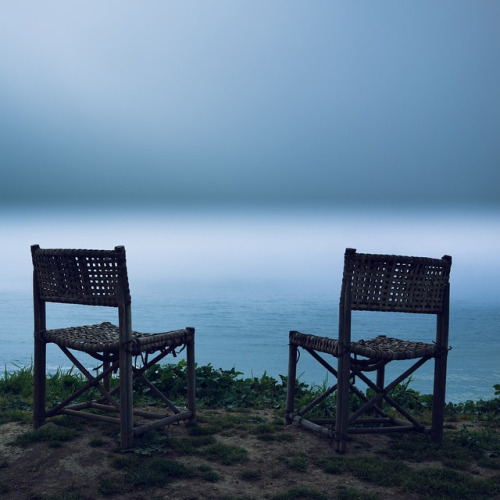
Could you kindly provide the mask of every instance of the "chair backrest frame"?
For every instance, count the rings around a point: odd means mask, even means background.
[[[344,342],[350,342],[351,334],[351,311],[378,311],[437,315],[436,342],[442,346],[447,346],[449,315],[449,281],[452,258],[446,254],[441,259],[393,255],[357,253],[355,249],[348,248],[345,252],[342,285],[339,307],[339,338]]]
[[[124,246],[118,246],[113,250],[54,249],[42,249],[37,245],[33,245],[31,249],[34,272],[34,286],[40,300],[47,302],[116,307],[131,302],[127,271],[125,250]]]
[[[39,245],[32,245],[31,249],[33,265],[33,289],[35,333],[46,329],[46,302],[114,307],[118,309],[118,317],[121,339],[125,341],[129,340],[131,329],[131,298],[127,270],[125,248],[118,245],[112,250],[60,249],[41,249]]]

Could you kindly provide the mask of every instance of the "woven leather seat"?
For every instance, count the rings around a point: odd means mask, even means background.
[[[377,337],[369,340],[362,340],[355,342],[351,342],[350,347],[351,353],[371,358],[375,358],[381,360],[399,360],[419,358],[425,356],[435,356],[437,353],[437,345],[398,339],[381,335]],[[294,345],[337,356],[339,352],[339,340],[302,333],[295,331],[290,331],[289,342]]]
[[[42,426],[46,418],[60,414],[65,414],[120,424],[121,448],[126,449],[133,447],[134,437],[150,429],[181,421],[195,421],[195,394],[194,327],[159,333],[144,333],[133,331],[131,327],[131,304],[124,246],[109,250],[42,249],[37,245],[32,246],[35,330],[34,334],[35,344],[34,375],[35,388],[34,427]],[[46,368],[46,346],[50,343],[57,345],[77,368],[87,377],[88,382],[63,401],[50,409],[46,409],[45,394]],[[170,354],[174,355],[186,349],[187,372],[186,391],[187,409],[180,409],[154,386],[145,376],[146,370]],[[109,322],[56,329],[46,329],[46,302],[113,307],[118,311],[118,326]],[[162,413],[133,409],[133,377],[139,378],[164,404],[167,410]],[[94,377],[77,357],[78,352],[88,354],[99,362],[101,372]],[[82,402],[76,402],[86,390],[97,388],[101,395],[99,399]],[[119,372],[119,385],[111,389],[111,375]]]
[[[335,339],[293,331],[289,335],[289,365],[287,406],[285,418],[287,423],[298,422],[303,426],[329,436],[335,440],[337,451],[342,453],[346,450],[347,434],[372,433],[415,430],[422,432],[427,430],[435,441],[441,441],[443,432],[449,316],[449,277],[452,257],[446,256],[441,259],[357,253],[355,249],[347,249],[344,258],[344,267],[339,308],[339,337]],[[372,339],[354,341],[351,337],[352,311],[374,311],[436,315],[436,326],[429,343],[380,335]],[[430,359],[435,359],[431,428],[429,430],[389,395],[393,389]],[[295,411],[295,400],[296,368],[299,348],[306,351],[334,376],[337,382],[314,401],[300,410]],[[305,417],[329,396],[336,396],[336,418],[318,419]],[[402,360],[414,360],[413,364],[389,384],[385,383],[385,368],[388,363]],[[351,413],[349,409],[351,393],[361,400],[361,407]],[[370,397],[356,386],[358,382],[364,383],[375,396]],[[399,418],[388,414],[383,407],[384,403],[398,412]],[[337,368],[333,367],[328,360],[329,355],[337,360]],[[368,372],[376,372],[376,381],[369,379]],[[368,411],[373,414],[368,419],[364,416]]]
[[[40,334],[40,340],[50,343],[54,343],[61,347],[65,347],[92,354],[118,352],[120,343],[120,331],[119,327],[109,322],[104,322],[99,324],[59,329],[47,330]],[[131,337],[129,345],[129,352],[136,356],[142,353],[151,353],[166,347],[181,347],[194,340],[194,333],[192,327],[184,330],[150,334],[131,331]]]

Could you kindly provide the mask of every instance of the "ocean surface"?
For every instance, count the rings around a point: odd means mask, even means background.
[[[446,400],[455,402],[493,398],[493,385],[500,383],[500,269],[498,255],[500,249],[499,212],[432,212],[352,211],[340,208],[327,210],[235,211],[174,210],[114,211],[95,212],[51,210],[36,212],[13,210],[0,211],[0,227],[3,245],[0,251],[0,367],[9,371],[31,364],[33,354],[33,332],[30,245],[36,242],[43,247],[110,248],[121,243],[126,246],[132,296],[133,329],[147,332],[164,331],[189,326],[196,327],[196,355],[198,363],[226,369],[235,368],[245,376],[260,376],[264,373],[277,378],[287,373],[289,329],[335,337],[337,333],[338,306],[344,249],[351,246],[363,252],[390,253],[437,257],[452,254],[450,345]],[[434,334],[434,319],[428,316],[379,313],[356,313],[353,322],[354,336],[360,338],[378,334],[397,335],[428,341]],[[48,304],[48,327],[52,328],[105,321],[117,322],[115,309]],[[327,376],[324,370],[304,352],[297,367],[302,380],[309,384],[322,384]],[[413,375],[411,387],[423,393],[432,393],[432,366],[430,362]],[[68,360],[52,345],[48,355],[49,369],[68,368]],[[88,367],[95,365],[89,358]]]

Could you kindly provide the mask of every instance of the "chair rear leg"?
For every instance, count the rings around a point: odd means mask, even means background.
[[[34,429],[37,429],[45,423],[45,404],[46,382],[46,343],[35,338],[34,353],[34,398],[33,421],[33,425]]]
[[[287,397],[285,419],[285,424],[291,424],[293,420],[289,417],[294,411],[295,386],[296,378],[297,352],[297,346],[293,344],[289,344],[289,360],[288,369],[287,392]]]
[[[438,443],[441,443],[443,438],[443,429],[445,405],[446,374],[447,370],[447,354],[442,355],[442,356],[435,358],[434,387],[432,409],[432,424],[430,433],[433,440]]]
[[[188,420],[192,423],[196,423],[196,392],[195,369],[195,349],[194,340],[188,343],[187,348],[186,356],[187,364],[187,392],[188,390],[187,399],[187,404],[188,410],[192,412],[193,416]]]

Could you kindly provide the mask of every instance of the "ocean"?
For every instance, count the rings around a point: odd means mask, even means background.
[[[245,376],[260,376],[265,373],[276,378],[287,373],[289,329],[335,337],[338,326],[338,303],[344,251],[347,246],[363,252],[388,253],[440,257],[444,254],[452,255],[450,343],[446,400],[455,402],[492,398],[494,393],[493,385],[500,383],[500,267],[496,258],[500,248],[499,213],[494,211],[450,212],[352,211],[346,208],[318,210],[243,210],[161,209],[97,211],[49,210],[38,212],[7,210],[0,212],[0,226],[3,242],[0,257],[0,367],[12,371],[33,361],[30,245],[36,243],[43,247],[110,248],[123,243],[126,247],[132,297],[133,329],[154,333],[193,325],[196,329],[196,358],[199,365],[211,364],[216,368],[235,369]],[[428,316],[379,313],[355,313],[352,334],[360,339],[380,333],[424,340],[433,337],[434,319]],[[48,328],[116,320],[116,311],[106,308],[48,304]],[[327,373],[304,352],[297,367],[301,380],[311,385],[324,383]],[[432,366],[430,362],[412,376],[411,387],[423,393],[432,392]],[[49,369],[69,368],[67,359],[51,345],[48,356]]]

